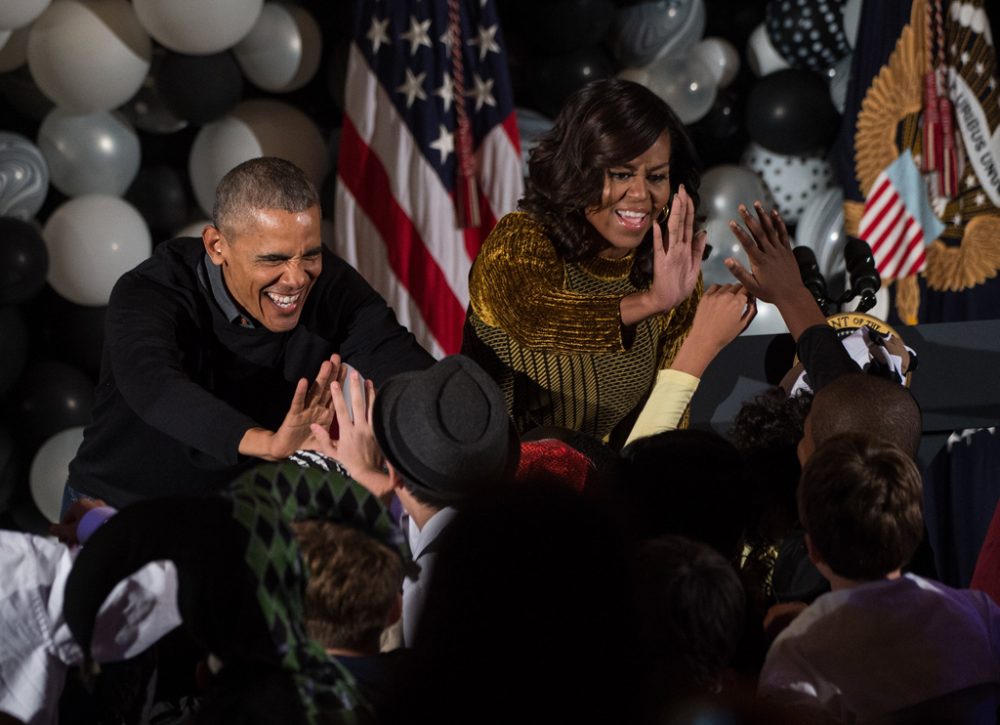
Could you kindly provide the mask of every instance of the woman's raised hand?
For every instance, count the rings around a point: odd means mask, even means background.
[[[694,232],[695,213],[694,202],[682,184],[672,200],[667,227],[667,238],[664,239],[659,224],[653,223],[653,281],[649,291],[657,312],[668,311],[690,296],[695,287],[701,268],[701,262],[707,238],[705,231]]]

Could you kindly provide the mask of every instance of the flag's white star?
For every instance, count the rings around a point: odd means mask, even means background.
[[[952,222],[953,226],[958,226],[962,223],[962,218],[960,214],[955,214],[952,219]]]
[[[446,47],[446,52],[450,54],[452,47],[452,36],[451,29],[450,27],[440,36],[439,41]]]
[[[965,178],[964,182],[967,189],[976,186],[978,182],[976,177],[970,172]]]
[[[382,44],[391,45],[387,30],[389,22],[389,18],[380,21],[373,16],[372,20],[372,24],[366,36],[372,42],[372,53],[377,54]]]
[[[963,65],[968,63],[970,59],[970,56],[968,52],[963,51],[960,56],[961,62]]]
[[[985,65],[981,62],[977,62],[975,65],[975,71],[977,75],[983,75],[985,71]]]
[[[426,76],[426,72],[414,76],[413,72],[408,68],[405,69],[406,76],[404,83],[397,88],[397,92],[404,94],[407,99],[407,108],[411,107],[415,99],[426,100],[427,96],[423,88],[423,83]]]
[[[473,74],[475,88],[465,92],[468,97],[475,97],[475,111],[479,111],[483,105],[496,106],[496,101],[491,92],[495,80],[491,78],[484,81],[477,72]]]
[[[430,143],[430,147],[438,151],[441,156],[441,164],[446,163],[448,157],[454,150],[454,136],[443,124],[439,124],[439,137]]]
[[[478,37],[468,41],[468,45],[478,46],[479,50],[479,60],[483,61],[490,52],[500,53],[500,47],[496,41],[495,36],[499,28],[497,24],[487,27],[479,26],[478,31]]]
[[[449,74],[445,73],[442,81],[442,85],[434,91],[434,94],[442,99],[444,106],[444,110],[448,112],[454,100],[454,93],[453,82]]]
[[[986,198],[984,193],[980,192],[975,195],[974,199],[976,204],[981,206],[981,205],[985,204]]]
[[[410,27],[408,31],[401,33],[401,37],[408,41],[411,46],[411,56],[415,55],[420,46],[424,46],[431,49],[432,45],[429,35],[429,31],[431,20],[429,19],[419,23],[414,16],[410,16]]]

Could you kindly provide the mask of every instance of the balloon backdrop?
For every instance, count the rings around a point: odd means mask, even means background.
[[[172,167],[165,165],[157,165],[140,170],[134,181],[123,197],[137,209],[146,223],[155,242],[169,237],[175,230],[186,222],[188,209],[188,196],[182,175]]]
[[[833,170],[828,161],[822,155],[788,155],[776,154],[757,144],[751,143],[745,151],[741,163],[761,176],[774,199],[779,210],[787,223],[795,223],[802,215],[804,210],[812,199],[834,185]]]
[[[205,226],[211,225],[212,221],[208,218],[192,222],[176,230],[173,234],[173,236],[180,237],[200,237]]]
[[[703,163],[708,166],[731,162],[739,159],[748,141],[743,123],[744,117],[741,97],[734,87],[719,90],[712,106],[703,118],[689,128],[696,148]]]
[[[95,399],[94,381],[75,367],[63,363],[47,361],[31,365],[22,377],[12,397],[13,420],[17,421],[17,427],[12,431],[17,439],[24,442],[26,450],[33,453],[42,443],[56,433],[71,427],[87,425]]]
[[[851,68],[852,59],[853,55],[847,55],[825,71],[829,86],[831,100],[838,113],[843,113],[845,106]]]
[[[0,73],[5,73],[15,69],[26,63],[27,57],[27,46],[29,27],[24,27],[9,33],[6,41],[0,45]]]
[[[803,212],[796,229],[796,237],[800,244],[810,247],[814,251],[820,271],[829,281],[846,273],[846,264],[842,254],[847,240],[844,228],[843,192],[838,186],[824,191],[811,200]]]
[[[177,52],[198,55],[217,53],[232,47],[248,34],[256,22],[263,5],[263,0],[175,0],[134,0],[135,11],[141,24],[152,37],[166,47]]]
[[[658,58],[674,55],[683,55],[699,41],[704,33],[706,22],[705,6],[703,0],[659,0],[638,3],[619,9],[614,25],[613,44],[615,55],[623,66],[643,66]]]
[[[553,124],[552,120],[530,109],[518,108],[516,112],[518,128],[521,145],[522,164],[523,176],[528,177],[528,163],[531,151],[537,146],[540,138],[552,128]]]
[[[32,304],[23,310],[30,330],[29,336],[31,348],[36,358],[62,362],[77,368],[94,380],[98,379],[100,368],[104,336],[104,326],[107,310],[106,306],[81,306],[64,299],[49,287],[45,289],[32,300]]]
[[[843,10],[843,0],[769,0],[766,10],[766,26],[771,42],[785,60],[795,67],[819,71],[831,66],[850,51],[842,20]]]
[[[691,52],[694,57],[700,60],[711,70],[714,81],[719,88],[724,88],[734,81],[739,71],[740,65],[739,54],[733,45],[724,39],[716,37],[710,37],[704,39],[693,48]]]
[[[286,92],[299,89],[311,80],[319,66],[322,49],[322,37],[320,29],[312,15],[305,9],[299,6],[269,1],[264,6],[251,32],[232,49],[246,77],[261,89],[274,92]]]
[[[846,39],[851,48],[855,47],[861,10],[862,0],[847,0],[844,4],[842,20]]]
[[[532,90],[535,107],[546,115],[555,118],[567,97],[577,90],[593,80],[608,78],[614,75],[614,67],[606,52],[600,46],[596,46],[575,51],[565,55],[539,59],[536,70]]]
[[[189,157],[189,174],[199,206],[210,217],[214,203],[215,188],[227,171],[244,161],[261,156],[275,156],[287,159],[299,166],[319,189],[330,167],[323,138],[311,119],[298,109],[278,101],[260,99],[246,101],[235,108],[231,114],[202,128],[194,140]]]
[[[160,63],[155,76],[155,86],[166,108],[176,117],[197,125],[201,125],[220,118],[237,105],[243,95],[243,77],[236,61],[230,51],[207,55],[189,55],[167,52]]]
[[[14,439],[6,429],[0,428],[0,512],[5,511],[16,488],[19,470],[18,459]]]
[[[708,219],[739,220],[738,209],[740,203],[752,209],[753,202],[760,200],[767,209],[773,205],[773,201],[763,181],[756,173],[740,166],[732,165],[720,165],[707,170],[702,177],[699,192],[701,199],[700,211],[706,214]]]
[[[57,108],[48,113],[39,130],[38,145],[45,157],[53,186],[68,196],[95,194],[121,195],[131,184],[140,167],[141,151],[138,136],[126,119],[119,113],[102,111],[80,115]]]
[[[829,144],[836,133],[839,123],[839,117],[831,101],[828,89],[821,76],[808,70],[786,69],[768,75],[758,80],[750,92],[747,105],[746,122],[750,138],[771,151],[783,154],[799,154],[814,151]]]
[[[708,113],[714,103],[717,89],[712,72],[703,62],[695,57],[675,56],[668,56],[654,61],[646,67],[649,75],[646,85],[666,102],[677,115],[683,123],[688,124],[696,122]]]
[[[83,440],[84,427],[74,427],[56,433],[40,447],[31,464],[29,475],[29,484],[32,498],[39,511],[52,523],[60,522],[61,505],[69,466]]]
[[[706,287],[712,284],[729,284],[737,281],[724,263],[727,258],[733,258],[749,270],[749,262],[747,256],[741,245],[728,226],[729,218],[723,217],[718,217],[707,221],[704,228],[707,233],[708,243],[712,247],[709,255],[702,263],[703,282]]]
[[[4,396],[12,388],[22,372],[27,359],[29,340],[27,328],[20,312],[15,306],[0,307],[0,358],[0,397]]]
[[[0,216],[10,216],[19,219],[30,219],[40,210],[48,191],[49,175],[48,168],[41,150],[26,138],[18,134],[0,132]]]
[[[35,295],[44,285],[48,266],[48,255],[44,241],[33,223],[10,217],[0,217],[0,304],[18,303],[26,301]]]
[[[518,7],[506,19],[505,30],[515,24],[527,46],[534,54],[545,56],[561,55],[599,44],[607,34],[615,19],[616,11],[615,5],[609,0],[550,0],[540,3],[514,3]]]
[[[56,209],[45,224],[43,234],[50,255],[49,284],[64,298],[81,305],[106,305],[114,284],[123,273],[130,270],[150,255],[152,245],[149,231],[140,213],[126,201],[116,197],[101,195],[86,195],[69,200]]]
[[[770,41],[765,24],[761,23],[750,36],[747,43],[746,52],[748,65],[754,74],[758,76],[765,76],[776,71],[790,67],[789,63],[779,54]]]
[[[139,90],[150,67],[152,43],[138,21],[131,5],[127,0],[91,0],[85,4],[76,0],[62,0],[52,4],[31,27],[28,39],[27,57],[31,75],[43,92],[60,107],[76,113],[87,113],[115,108],[123,104]]]
[[[183,129],[188,125],[186,121],[176,116],[166,105],[160,92],[158,79],[164,59],[169,52],[161,47],[154,47],[150,71],[140,89],[119,111],[138,129],[156,134],[172,134]]]
[[[757,313],[750,325],[742,334],[746,336],[757,335],[772,335],[784,333],[788,331],[783,319],[778,309],[775,305],[757,300]]]
[[[0,29],[11,30],[23,27],[34,21],[48,6],[52,0],[5,0],[0,6]]]

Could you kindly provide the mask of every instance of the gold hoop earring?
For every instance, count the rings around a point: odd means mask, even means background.
[[[665,204],[661,209],[659,213],[656,218],[656,221],[661,224],[665,223],[669,217],[669,211],[668,204]]]

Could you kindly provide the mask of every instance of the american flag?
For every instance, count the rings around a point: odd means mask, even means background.
[[[498,15],[493,0],[365,0],[357,1],[346,83],[346,110],[340,144],[335,219],[337,252],[360,271],[394,308],[400,320],[437,357],[459,351],[468,294],[468,274],[473,259],[498,218],[515,208],[523,185],[516,118]]]
[[[902,279],[923,271],[926,266],[925,248],[938,237],[945,225],[935,216],[929,200],[927,188],[910,151],[906,150],[878,175],[866,199],[858,236],[871,246],[876,268],[883,280]]]

